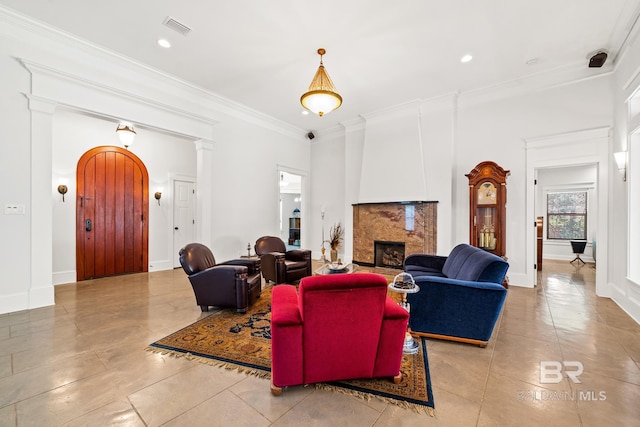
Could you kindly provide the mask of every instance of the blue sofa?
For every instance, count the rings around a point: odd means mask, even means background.
[[[454,248],[447,257],[422,254],[415,254],[407,256],[404,262],[404,271],[412,275],[416,283],[420,288],[419,292],[407,295],[407,300],[410,304],[410,315],[409,326],[413,335],[470,343],[486,347],[505,301],[507,290],[502,284],[508,269],[508,263],[500,257],[467,244],[460,244]]]

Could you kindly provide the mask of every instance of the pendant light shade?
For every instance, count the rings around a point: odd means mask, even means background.
[[[121,142],[124,146],[126,148],[132,144],[135,137],[136,133],[132,126],[125,124],[119,124],[116,130],[116,132]]]
[[[336,90],[334,85],[327,73],[323,65],[322,56],[326,53],[325,49],[321,48],[317,51],[320,56],[320,65],[309,87],[307,92],[302,95],[300,101],[303,107],[321,117],[325,114],[330,112],[340,107],[342,103],[342,97]]]

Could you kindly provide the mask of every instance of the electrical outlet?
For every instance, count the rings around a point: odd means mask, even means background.
[[[8,204],[4,206],[4,214],[7,215],[24,215],[25,213],[25,205],[16,204],[12,204],[10,205]]]

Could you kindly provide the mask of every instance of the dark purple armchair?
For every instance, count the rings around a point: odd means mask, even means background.
[[[260,261],[256,259],[235,259],[217,265],[211,250],[204,245],[197,243],[190,243],[179,251],[180,264],[188,276],[193,288],[197,303],[203,312],[208,311],[209,306],[226,307],[235,308],[237,312],[243,313],[260,297],[261,291]]]
[[[262,274],[265,280],[273,282],[277,284],[286,283],[291,283],[312,274],[312,268],[311,251],[300,249],[287,251],[285,244],[280,238],[272,236],[263,236],[256,241],[255,248],[256,254],[260,257],[261,263]]]

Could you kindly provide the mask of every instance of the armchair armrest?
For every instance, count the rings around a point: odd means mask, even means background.
[[[298,302],[297,292],[295,286],[289,285],[280,285],[273,288],[272,293],[272,315],[271,319],[272,347],[272,383],[278,387],[286,384],[303,384],[303,321]]]
[[[389,296],[386,296],[383,318],[378,346],[373,377],[395,377],[400,371],[402,359],[403,344],[409,318],[409,313]]]
[[[297,261],[301,261],[308,260],[311,258],[311,252],[310,250],[302,249],[294,249],[296,250],[291,250],[286,252],[285,256],[287,260]]]
[[[231,260],[216,265],[224,265],[228,265],[243,266],[247,267],[249,276],[261,272],[260,265],[261,267],[260,258],[240,258]]]
[[[235,279],[243,274],[247,275],[248,269],[244,266],[225,265],[218,265],[188,276],[193,286],[206,286],[215,283],[215,286],[235,286]]]

